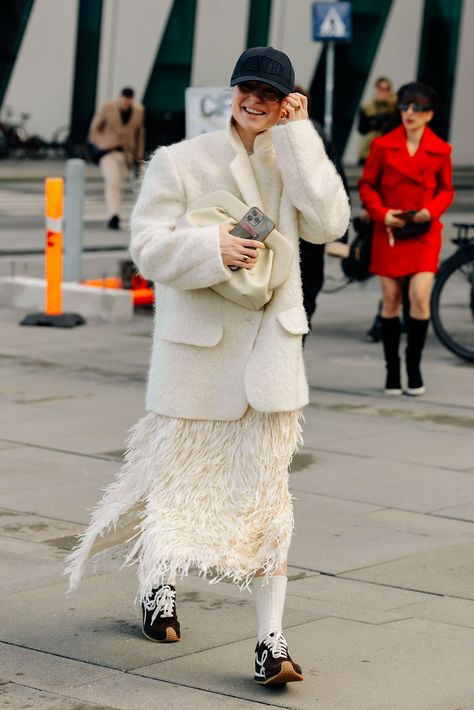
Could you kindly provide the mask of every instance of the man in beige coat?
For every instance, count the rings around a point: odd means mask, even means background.
[[[105,198],[108,216],[108,228],[113,229],[120,229],[120,205],[124,178],[127,172],[133,165],[137,166],[144,156],[144,108],[134,101],[134,91],[130,88],[124,88],[118,100],[108,101],[102,104],[92,121],[89,133],[89,142],[93,145],[93,149],[97,156],[105,184]]]

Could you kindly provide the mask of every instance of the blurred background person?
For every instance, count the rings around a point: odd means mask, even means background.
[[[419,82],[412,82],[402,86],[397,93],[401,125],[373,142],[359,186],[361,200],[374,223],[370,270],[380,276],[382,295],[382,339],[386,364],[385,393],[391,395],[401,394],[399,347],[401,328],[399,313],[402,300],[402,279],[409,276],[408,292],[410,308],[406,324],[407,343],[405,352],[408,381],[406,393],[413,396],[424,394],[425,388],[420,367],[430,316],[430,296],[441,248],[441,216],[453,200],[451,146],[435,134],[428,126],[433,117],[437,102],[437,95],[433,89]]]
[[[383,134],[386,123],[389,121],[396,109],[397,97],[392,90],[392,83],[387,77],[379,77],[374,84],[375,90],[373,98],[368,102],[362,105],[359,110],[359,114],[358,131],[363,137],[360,144],[359,153],[359,164],[363,165],[368,157],[372,141]]]
[[[99,164],[104,179],[105,199],[108,217],[108,228],[116,230],[120,228],[120,207],[124,180],[129,169],[135,167],[137,172],[144,157],[144,107],[134,101],[134,90],[127,87],[122,90],[118,99],[106,102],[102,104],[93,118],[89,133],[89,143],[92,160]]]

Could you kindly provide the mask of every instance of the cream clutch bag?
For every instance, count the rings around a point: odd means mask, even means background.
[[[288,275],[294,255],[294,249],[288,239],[274,228],[265,241],[266,248],[260,251],[258,261],[253,269],[240,269],[236,271],[229,270],[231,279],[212,286],[215,292],[239,305],[251,310],[259,310],[271,300],[274,290],[284,283]],[[186,213],[177,226],[184,220],[188,226],[203,227],[221,223],[235,224],[245,215],[249,207],[229,192],[223,190],[210,193],[191,203]]]

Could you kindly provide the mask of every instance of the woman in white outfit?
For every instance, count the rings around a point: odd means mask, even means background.
[[[255,593],[258,621],[255,680],[265,685],[303,679],[301,668],[291,660],[282,631],[288,551],[293,528],[292,502],[288,487],[288,467],[301,439],[301,408],[309,401],[300,341],[308,329],[302,301],[297,239],[320,243],[338,239],[348,227],[349,207],[344,187],[308,117],[306,97],[294,92],[294,71],[288,56],[272,47],[246,49],[237,62],[232,77],[232,117],[227,130],[205,134],[156,151],[147,168],[132,218],[131,253],[142,276],[157,283],[157,308],[146,404],[147,414],[133,428],[124,465],[94,513],[89,527],[69,561],[70,585],[76,588],[87,562],[126,542],[128,562],[138,562],[139,592],[142,605],[144,635],[156,641],[178,641],[181,635],[176,612],[175,581],[193,568],[214,582],[225,577]],[[231,236],[229,224],[194,227],[181,223],[192,202],[217,190],[226,190],[249,206],[258,206],[294,246],[294,255],[285,281],[275,290],[270,301],[258,310],[249,310],[215,292],[211,287],[232,279],[231,266],[252,270],[266,245]]]

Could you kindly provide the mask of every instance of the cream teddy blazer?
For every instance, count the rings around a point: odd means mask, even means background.
[[[146,401],[147,410],[171,417],[211,420],[236,420],[242,417],[249,406],[264,412],[291,411],[303,407],[309,400],[302,354],[302,336],[308,329],[302,298],[298,243],[299,237],[316,244],[336,240],[346,231],[350,214],[348,200],[340,178],[325,152],[322,142],[309,120],[302,120],[275,127],[257,137],[254,149],[275,151],[277,168],[281,174],[277,228],[294,244],[294,256],[288,278],[263,310],[253,312],[237,305],[217,294],[209,287],[232,277],[220,257],[218,227],[174,227],[194,200],[214,190],[228,190],[249,205],[263,207],[261,193],[274,188],[275,180],[266,185],[262,176],[258,184],[248,155],[234,128],[205,134],[156,151],[147,168],[131,220],[131,254],[141,275],[156,282],[156,305],[154,334]]]

